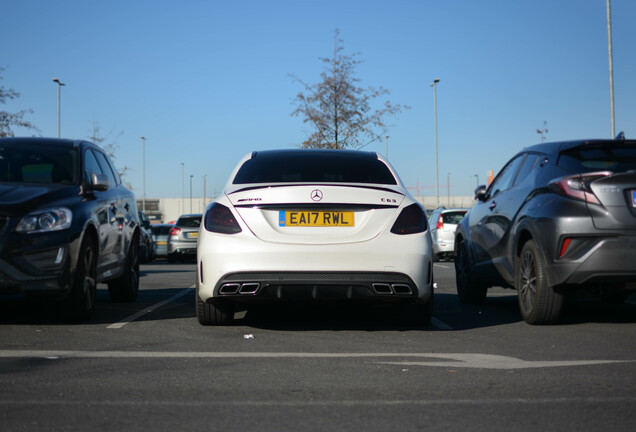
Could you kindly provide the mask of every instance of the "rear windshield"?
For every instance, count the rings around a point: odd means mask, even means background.
[[[446,212],[442,214],[443,220],[444,223],[451,224],[459,224],[459,223],[465,215],[467,211],[454,211],[450,212]]]
[[[387,166],[371,153],[347,151],[299,151],[295,152],[267,152],[259,153],[241,166],[234,179],[232,184],[273,183],[299,182],[320,183],[340,182],[349,183],[367,183],[372,184],[395,185],[397,181]]]
[[[199,227],[201,222],[202,216],[198,216],[194,217],[188,216],[190,217],[183,217],[179,218],[176,224],[178,226],[188,228],[197,228]]]
[[[606,170],[616,172],[621,172],[631,170],[636,170],[636,143],[620,145],[615,143],[609,143],[590,146],[580,147],[562,152],[559,158],[558,165],[575,173],[583,172],[602,171]]]
[[[74,147],[34,144],[22,141],[18,144],[12,143],[0,143],[0,182],[36,183],[47,184],[57,183],[62,184],[76,184],[78,176],[78,153]]]

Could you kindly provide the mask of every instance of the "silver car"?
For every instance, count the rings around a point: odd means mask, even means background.
[[[196,258],[197,244],[200,222],[201,224],[202,214],[188,214],[180,216],[174,226],[171,228],[167,246],[167,258],[170,263],[179,260],[189,259],[193,260]]]
[[[454,248],[455,233],[457,225],[468,211],[466,208],[446,208],[442,207],[433,211],[429,219],[429,223],[433,244],[434,261],[438,261],[441,259],[448,259],[453,258],[455,253]]]
[[[171,230],[173,226],[172,224],[155,224],[150,226],[154,243],[154,256],[157,258],[167,258],[167,247],[168,239]]]

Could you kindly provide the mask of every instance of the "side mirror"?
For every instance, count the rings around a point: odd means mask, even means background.
[[[107,176],[103,174],[92,173],[91,176],[90,181],[92,189],[101,191],[106,190],[109,188],[109,180]]]
[[[476,188],[474,192],[476,201],[477,200],[484,201],[487,191],[487,186],[485,185],[481,185]]]
[[[151,227],[151,223],[147,220],[144,220],[143,223],[143,227],[147,229],[149,229]]]

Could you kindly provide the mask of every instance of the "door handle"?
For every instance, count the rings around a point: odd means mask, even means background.
[[[493,200],[490,205],[489,208],[491,210],[493,210],[496,206],[496,204],[497,206],[496,201]]]

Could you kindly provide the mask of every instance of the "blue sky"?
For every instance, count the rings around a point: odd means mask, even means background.
[[[452,195],[468,195],[475,186],[475,173],[483,184],[489,170],[497,170],[517,151],[542,139],[536,131],[547,120],[548,140],[610,137],[606,0],[470,0],[252,1],[139,1],[3,0],[0,30],[0,66],[5,68],[0,85],[21,92],[21,97],[0,108],[11,111],[29,108],[35,112],[27,117],[46,136],[57,136],[57,85],[51,81],[55,76],[67,85],[62,88],[62,136],[70,138],[87,138],[97,122],[103,135],[119,136],[115,164],[129,168],[127,179],[140,199],[142,194],[142,135],[146,137],[146,197],[182,197],[182,162],[185,168],[185,195],[189,197],[189,177],[193,175],[193,196],[203,196],[203,175],[207,175],[207,197],[220,193],[233,167],[243,155],[254,150],[295,147],[311,132],[299,117],[291,117],[295,95],[303,89],[288,74],[310,83],[319,82],[323,65],[318,58],[332,55],[334,30],[339,28],[345,54],[357,53],[363,62],[356,70],[362,86],[384,87],[390,91],[389,101],[412,107],[389,120],[389,158],[408,187],[422,186],[421,193],[435,196],[433,79],[438,77],[437,98],[440,195],[445,195],[448,173]],[[636,139],[636,1],[612,0],[616,130]],[[385,141],[364,148],[385,154]],[[32,135],[30,131],[16,129],[16,135]]]

